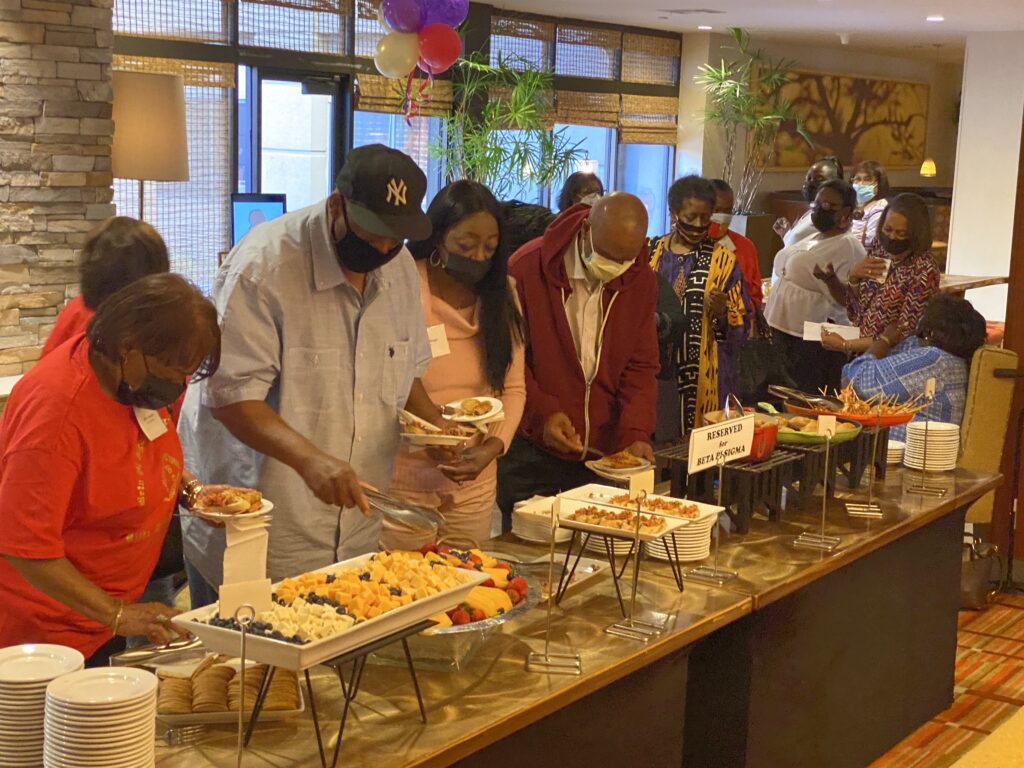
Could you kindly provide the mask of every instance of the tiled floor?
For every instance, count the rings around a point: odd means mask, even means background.
[[[912,734],[869,768],[946,768],[954,763],[1024,705],[1024,595],[1007,595],[999,594],[991,608],[982,612],[960,612],[954,702],[952,706]]]

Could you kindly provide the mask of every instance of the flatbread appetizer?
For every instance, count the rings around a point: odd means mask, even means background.
[[[242,514],[258,512],[262,508],[263,500],[261,492],[257,490],[224,485],[209,485],[203,487],[196,500],[195,509],[200,512],[209,512],[223,514]]]

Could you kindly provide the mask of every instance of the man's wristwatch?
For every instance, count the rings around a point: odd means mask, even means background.
[[[178,503],[188,509],[193,509],[202,490],[203,486],[198,479],[194,478],[182,484],[179,494]]]

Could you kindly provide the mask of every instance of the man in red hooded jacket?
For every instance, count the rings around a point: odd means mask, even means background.
[[[517,437],[498,467],[499,481],[498,497],[507,525],[514,503],[535,494],[548,495],[597,480],[583,462],[598,457],[591,448],[608,455],[625,449],[653,462],[651,440],[654,429],[659,352],[654,317],[658,291],[656,278],[648,263],[646,209],[636,196],[618,192],[597,201],[592,207],[581,203],[565,211],[548,227],[543,236],[524,245],[509,259],[509,274],[514,278],[527,329],[526,370],[527,400]]]

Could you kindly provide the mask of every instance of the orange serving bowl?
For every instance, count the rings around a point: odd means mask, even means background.
[[[764,414],[757,413],[751,408],[744,408],[745,415],[755,415],[755,428],[752,452],[750,458],[755,461],[762,461],[768,458],[775,449],[778,435],[778,424],[775,419]],[[703,414],[703,426],[720,423],[725,420],[723,411],[719,410]]]

